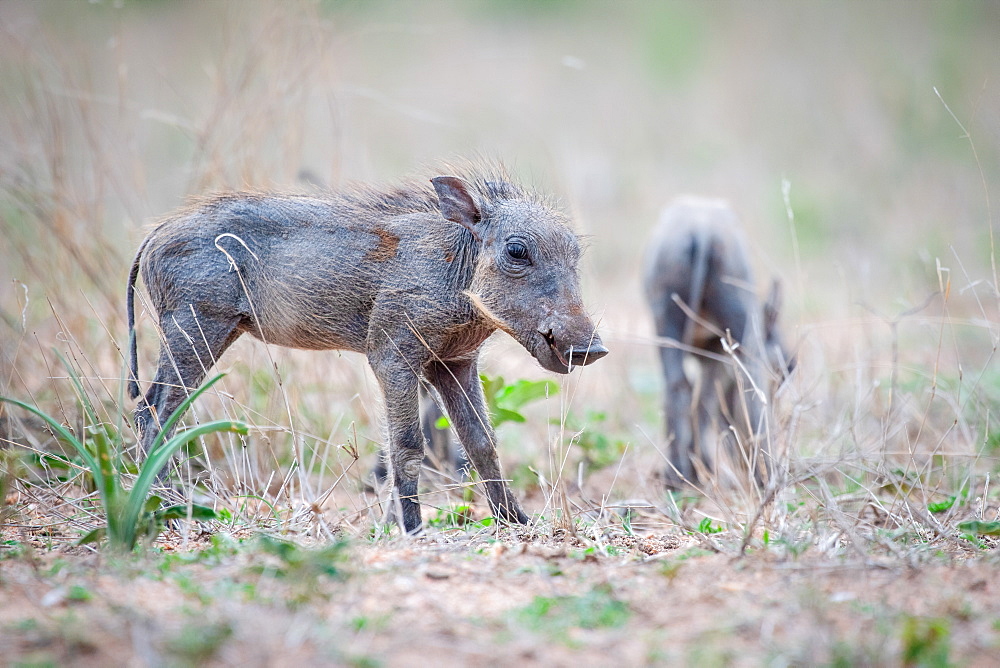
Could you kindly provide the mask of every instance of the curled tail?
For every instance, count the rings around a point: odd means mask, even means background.
[[[129,332],[129,376],[127,380],[128,393],[131,399],[139,398],[140,392],[138,381],[138,363],[134,308],[135,283],[138,276],[141,257],[149,240],[148,236],[143,242],[137,252],[132,264],[128,280],[126,300],[127,318],[127,324]]]

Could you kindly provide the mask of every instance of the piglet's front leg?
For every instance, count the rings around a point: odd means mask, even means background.
[[[496,435],[491,425],[475,360],[455,362],[434,362],[427,369],[428,380],[435,386],[441,396],[453,425],[471,461],[483,483],[492,512],[498,519],[514,523],[526,524],[531,521],[505,482],[496,451]]]
[[[420,428],[418,396],[418,380],[409,365],[402,359],[370,359],[372,367],[383,391],[385,402],[389,435],[389,468],[392,473],[394,504],[398,502],[403,528],[407,534],[419,533],[422,524],[418,493],[419,476],[424,456],[424,437]]]

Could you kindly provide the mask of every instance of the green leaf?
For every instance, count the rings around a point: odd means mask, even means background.
[[[8,402],[29,411],[48,424],[58,436],[75,449],[87,467],[94,475],[100,490],[103,482],[100,470],[94,457],[81,442],[60,424],[44,412],[24,402],[12,398],[0,397],[0,402]]]
[[[90,600],[94,597],[89,590],[80,585],[73,585],[69,587],[65,598],[70,601],[81,602],[85,602]]]
[[[154,518],[159,521],[188,519],[189,515],[188,511],[190,507],[190,517],[194,521],[206,522],[218,519],[217,513],[211,508],[196,504],[189,506],[184,504],[180,504],[161,509],[154,513]]]
[[[47,468],[63,470],[67,470],[74,468],[70,460],[56,453],[39,453],[33,452],[29,454],[29,460],[42,467]]]
[[[146,501],[143,507],[143,513],[155,513],[160,507],[162,500],[159,496],[155,495],[151,495]]]
[[[435,428],[442,430],[447,429],[451,426],[449,418],[443,415],[438,418],[434,424]]]
[[[488,402],[493,400],[502,389],[504,386],[504,378],[501,376],[497,376],[493,378],[484,375],[480,375],[480,379],[482,383],[484,393]]]
[[[953,495],[946,500],[941,502],[929,503],[927,507],[929,512],[934,513],[940,513],[951,509],[955,504],[957,497]]]
[[[558,393],[558,385],[550,380],[535,381],[519,380],[515,383],[507,386],[497,398],[497,403],[503,407],[516,410],[529,403],[554,395]]]
[[[142,466],[139,476],[129,494],[122,518],[125,526],[133,526],[138,522],[146,497],[159,471],[164,467],[175,452],[189,442],[209,433],[224,431],[231,431],[243,434],[248,433],[248,427],[241,422],[225,420],[220,420],[197,426],[177,434],[161,447],[152,451]],[[203,386],[194,396],[204,390],[207,386]]]
[[[81,545],[100,542],[107,536],[107,527],[99,527],[89,532],[77,541],[77,545]]]
[[[158,435],[150,447],[150,452],[146,454],[150,456],[157,451],[164,439],[165,434],[169,432],[173,426],[181,417],[196,399],[218,381],[226,375],[223,373],[219,373],[188,396],[178,407],[167,421],[163,425]]]
[[[705,534],[713,534],[723,532],[723,527],[716,527],[712,525],[712,520],[705,516],[698,525],[698,532]]]
[[[974,534],[983,535],[991,535],[993,536],[1000,535],[1000,521],[992,521],[971,520],[960,522],[956,527],[961,531]]]
[[[496,426],[508,421],[523,423],[527,420],[523,415],[515,411],[497,407],[494,411],[492,418],[492,423]]]
[[[502,376],[490,377],[481,374],[480,379],[493,426],[495,427],[507,421],[520,422],[526,421],[519,411],[522,406],[554,394],[558,392],[558,386],[555,382],[548,380],[537,381],[519,380],[507,386]]]

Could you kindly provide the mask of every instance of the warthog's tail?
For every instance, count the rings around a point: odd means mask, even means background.
[[[127,381],[128,393],[131,399],[138,399],[140,392],[138,381],[138,363],[134,308],[135,284],[138,276],[141,257],[149,240],[148,236],[140,246],[133,261],[128,280],[126,300],[127,316],[127,323],[129,334],[129,347],[130,351],[129,368],[129,376]]]
[[[701,309],[704,295],[711,249],[711,235],[702,229],[700,229],[694,233],[692,241],[694,247],[690,275],[689,289],[687,306],[693,314],[698,315]],[[686,321],[683,336],[683,343],[691,346],[696,324],[694,319],[689,317]]]

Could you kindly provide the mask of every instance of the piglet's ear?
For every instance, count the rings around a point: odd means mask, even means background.
[[[481,212],[469,191],[470,186],[460,178],[451,176],[441,176],[430,179],[439,198],[439,207],[442,215],[445,219],[460,224],[471,232],[478,239],[480,239],[475,227],[481,218]]]

